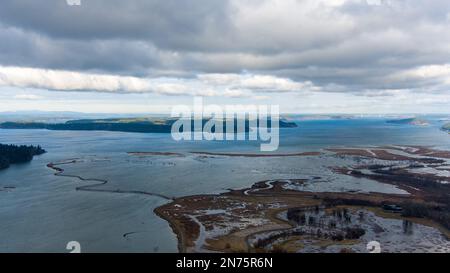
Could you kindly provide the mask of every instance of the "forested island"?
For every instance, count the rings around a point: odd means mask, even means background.
[[[426,120],[418,118],[407,118],[403,119],[400,119],[388,120],[387,123],[394,124],[402,124],[420,126],[424,126],[429,124],[430,123]]]
[[[149,133],[170,133],[172,128],[173,123],[177,121],[177,119],[170,118],[162,119],[136,118],[117,118],[113,119],[93,119],[71,120],[64,123],[49,123],[27,122],[8,122],[0,123],[0,129],[36,129],[59,130],[97,131],[111,131],[126,132]],[[279,128],[292,128],[297,127],[296,123],[283,120],[279,120]],[[248,119],[245,122],[246,131],[250,131]],[[203,126],[208,120],[203,118],[202,122]],[[191,128],[195,128],[193,119],[191,123]],[[272,122],[268,119],[268,127]],[[235,118],[235,129],[237,122]],[[224,130],[225,128],[225,121],[224,123]]]
[[[446,124],[442,126],[442,128],[445,132],[446,131],[450,133],[450,123],[446,123]]]
[[[31,161],[35,155],[40,155],[47,152],[39,146],[27,146],[23,145],[19,146],[15,145],[8,145],[0,144],[0,170],[8,168],[12,164],[23,163]]]

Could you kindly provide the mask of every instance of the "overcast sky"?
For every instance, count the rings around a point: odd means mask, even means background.
[[[447,0],[228,0],[126,0],[81,0],[81,6],[69,6],[65,0],[2,0],[0,4],[0,111],[34,110],[100,112],[169,112],[172,104],[192,104],[192,96],[204,96],[206,103],[235,104],[279,104],[282,113],[450,113],[450,6]]]

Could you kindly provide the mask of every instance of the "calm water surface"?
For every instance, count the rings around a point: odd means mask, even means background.
[[[169,201],[159,197],[134,194],[125,194],[76,191],[74,187],[91,184],[72,178],[55,176],[53,171],[45,166],[50,162],[56,162],[77,157],[78,163],[63,166],[65,173],[80,175],[85,178],[107,179],[109,183],[100,188],[109,190],[147,191],[173,197],[196,194],[219,193],[231,188],[247,187],[258,181],[269,179],[309,178],[315,176],[322,176],[315,183],[307,186],[303,190],[328,191],[357,190],[361,191],[402,192],[394,187],[367,180],[337,176],[329,171],[328,166],[353,163],[348,160],[330,156],[269,158],[217,157],[205,157],[188,153],[192,151],[223,152],[245,152],[254,153],[259,151],[259,142],[174,142],[168,134],[148,134],[86,131],[0,130],[0,143],[27,144],[40,145],[49,152],[36,158],[30,163],[12,166],[0,172],[0,252],[68,252],[65,248],[68,241],[80,241],[83,252],[176,252],[176,238],[167,223],[153,214],[153,209]],[[350,120],[301,121],[298,128],[281,129],[279,152],[317,151],[330,147],[347,147],[387,145],[432,145],[442,149],[450,149],[450,135],[440,130],[441,123],[436,119],[428,126],[416,126],[387,124],[384,119],[358,119]],[[132,151],[166,151],[184,153],[183,157],[152,156],[142,157],[127,155]]]

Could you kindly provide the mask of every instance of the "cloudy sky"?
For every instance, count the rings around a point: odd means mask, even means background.
[[[133,113],[140,112],[168,112],[173,104],[192,104],[193,96],[203,96],[207,103],[224,104],[278,104],[283,113],[450,113],[450,6],[447,0],[284,0],[127,0],[81,0],[81,6],[69,6],[65,0],[1,0],[0,7],[0,111],[30,110]]]

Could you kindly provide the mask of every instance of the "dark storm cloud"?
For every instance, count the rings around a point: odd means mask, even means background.
[[[171,0],[160,1],[150,0],[84,0],[80,6],[68,6],[64,0],[37,1],[29,0],[2,1],[0,12],[1,21],[5,24],[59,38],[83,40],[90,39],[118,39],[149,40],[160,47],[175,49],[186,49],[201,46],[200,41],[191,38],[203,35],[209,28],[214,29],[218,25],[227,24],[227,1],[217,0],[187,0],[183,1]]]
[[[448,80],[446,64],[450,63],[450,7],[445,0],[426,1],[352,0],[347,1],[287,0],[259,1],[255,0],[235,1],[215,0],[161,1],[129,0],[82,0],[82,6],[68,6],[65,0],[36,1],[30,0],[4,0],[0,5],[0,65],[45,68],[143,76],[171,76],[194,77],[199,73],[236,73],[249,72],[288,78],[301,82],[309,81],[327,91],[348,92],[377,89],[421,89],[430,85],[436,90],[444,90]],[[426,66],[436,66],[431,76],[424,78],[417,71]]]

